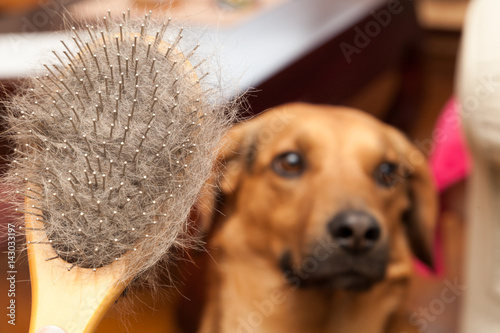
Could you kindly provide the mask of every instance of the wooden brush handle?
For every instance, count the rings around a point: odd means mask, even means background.
[[[32,297],[31,319],[29,332],[33,333],[37,330],[47,325],[53,325],[61,327],[69,333],[88,333],[93,332],[105,314],[123,291],[128,283],[120,280],[122,276],[121,272],[125,269],[124,261],[117,261],[112,264],[99,268],[95,271],[86,268],[74,267],[68,271],[71,265],[60,258],[49,260],[57,255],[50,244],[44,231],[39,229],[43,229],[43,223],[36,220],[36,216],[28,213],[40,213],[31,207],[30,199],[26,199],[26,215],[25,220],[29,266],[31,279]]]

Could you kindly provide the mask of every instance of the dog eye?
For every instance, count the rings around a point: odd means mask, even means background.
[[[392,187],[396,185],[398,176],[397,173],[398,168],[397,164],[389,162],[384,162],[377,167],[375,171],[375,179],[377,183],[387,188]]]
[[[301,175],[305,168],[305,164],[303,159],[301,155],[295,152],[287,152],[277,156],[273,161],[272,166],[274,171],[281,176],[290,178],[297,177]]]

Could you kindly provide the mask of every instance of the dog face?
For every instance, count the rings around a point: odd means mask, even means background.
[[[436,199],[424,156],[396,130],[359,111],[344,108],[301,104],[289,104],[272,110],[246,123],[235,127],[229,137],[229,145],[220,158],[222,165],[219,181],[223,203],[218,209],[223,213],[214,227],[214,246],[244,261],[255,255],[273,264],[284,273],[289,282],[304,288],[317,286],[355,290],[365,290],[386,277],[389,268],[404,265],[411,266],[411,250],[424,263],[432,265],[431,249],[433,224],[436,208]]]

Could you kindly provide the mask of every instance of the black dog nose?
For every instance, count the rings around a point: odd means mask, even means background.
[[[333,238],[342,248],[351,253],[356,254],[367,252],[375,246],[380,238],[381,230],[379,225],[375,218],[366,212],[354,210],[346,210],[341,212],[340,212],[329,222],[328,227],[329,231]]]

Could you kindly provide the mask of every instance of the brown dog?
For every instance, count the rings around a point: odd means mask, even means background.
[[[412,251],[422,261],[432,267],[432,235],[437,203],[425,158],[400,132],[360,111],[338,107],[289,104],[274,109],[246,123],[235,127],[230,136],[229,146],[220,157],[223,165],[219,180],[221,192],[216,205],[208,199],[204,201],[204,214],[211,219],[212,231],[208,245],[215,262],[211,265],[207,305],[202,320],[201,333],[278,332],[312,332],[369,333],[417,331],[409,325],[402,308],[412,271]]]

